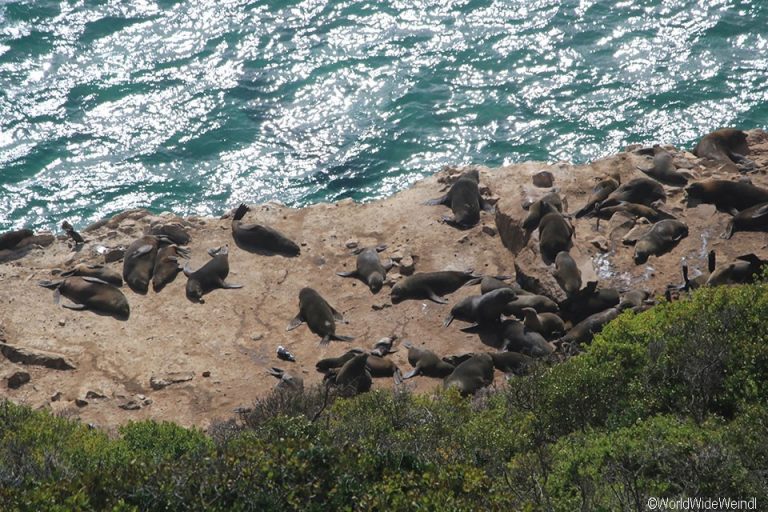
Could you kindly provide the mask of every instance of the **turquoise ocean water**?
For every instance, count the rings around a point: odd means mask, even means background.
[[[702,134],[722,126],[768,127],[768,0],[608,0],[274,1],[0,1],[0,230],[24,226],[51,228],[66,218],[78,227],[126,208],[141,207],[184,214],[218,214],[242,201],[259,202],[275,199],[294,206],[349,197],[360,201],[389,195],[448,164],[479,163],[493,166],[527,160],[583,162],[618,151],[629,143],[667,142],[689,147]]]

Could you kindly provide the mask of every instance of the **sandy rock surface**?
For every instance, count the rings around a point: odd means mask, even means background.
[[[260,256],[237,248],[232,239],[230,218],[177,218],[170,214],[155,215],[142,210],[128,211],[81,233],[88,242],[77,251],[65,237],[43,236],[19,253],[0,253],[0,342],[12,346],[0,354],[0,394],[35,407],[49,408],[107,428],[129,421],[150,418],[206,427],[212,420],[232,417],[234,408],[248,406],[255,397],[267,393],[278,381],[266,372],[274,366],[299,374],[308,386],[323,379],[314,369],[317,359],[339,355],[351,347],[370,349],[379,338],[394,334],[399,347],[405,339],[443,355],[489,350],[476,336],[462,333],[458,320],[447,329],[441,326],[452,305],[465,296],[479,293],[479,287],[466,287],[449,296],[449,305],[410,300],[393,306],[389,300],[390,284],[402,277],[396,266],[389,274],[391,281],[376,296],[359,280],[338,277],[335,272],[355,269],[352,248],[388,244],[381,258],[395,257],[403,263],[402,273],[474,269],[478,274],[515,276],[515,264],[538,279],[555,295],[561,293],[539,253],[537,233],[527,239],[519,225],[527,213],[522,207],[553,189],[534,185],[532,177],[547,170],[572,213],[583,205],[597,179],[612,174],[624,182],[643,175],[635,166],[650,166],[651,158],[629,151],[586,165],[527,163],[494,169],[479,167],[481,189],[497,208],[496,214],[482,213],[479,225],[462,231],[439,221],[449,208],[423,205],[426,200],[440,196],[461,168],[447,169],[390,198],[361,205],[348,201],[293,209],[274,204],[254,206],[244,219],[275,227],[302,245],[300,257]],[[41,279],[56,279],[55,272],[79,262],[104,263],[106,249],[125,248],[155,222],[181,221],[191,233],[191,268],[197,269],[210,259],[205,250],[229,243],[230,282],[244,285],[242,289],[216,290],[206,296],[204,305],[186,300],[184,274],[160,292],[140,295],[123,286],[132,311],[127,322],[55,305],[52,291],[35,285]],[[684,257],[692,269],[705,269],[707,251],[715,249],[721,262],[752,251],[762,258],[768,257],[766,233],[738,233],[729,241],[720,238],[730,217],[707,205],[685,210],[683,188],[665,187],[668,197],[665,209],[687,223],[691,232],[672,252],[637,266],[632,261],[633,249],[620,241],[634,226],[634,220],[623,216],[596,224],[594,219],[576,219],[573,255],[586,281],[598,279],[602,286],[641,288],[660,296],[668,283],[681,283],[680,264]],[[298,311],[298,291],[306,285],[317,289],[349,322],[337,325],[337,334],[356,336],[354,342],[333,342],[323,347],[305,325],[286,333],[286,326]],[[675,150],[675,162],[697,178],[740,178],[731,167],[702,162],[684,151]],[[748,175],[755,185],[768,187],[768,135],[755,130],[750,132],[751,156],[759,170]],[[419,376],[406,384],[418,391],[431,391],[442,382]],[[21,371],[30,373],[30,381],[10,390],[6,380]],[[297,357],[296,363],[278,360],[275,350],[281,344]],[[407,373],[407,349],[389,356]],[[393,387],[392,379],[375,379],[374,387]],[[122,261],[107,264],[120,272]],[[495,385],[502,385],[503,375],[497,372]],[[119,250],[108,253],[110,260],[120,256]],[[41,361],[67,361],[63,363],[35,364]]]

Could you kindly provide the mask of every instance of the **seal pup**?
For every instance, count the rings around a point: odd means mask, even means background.
[[[369,356],[366,352],[355,356],[348,361],[336,372],[327,374],[326,378],[333,384],[337,386],[348,390],[352,390],[356,393],[360,393],[369,391],[372,385],[372,377],[367,366],[367,360]]]
[[[503,321],[501,332],[501,336],[503,343],[503,349],[506,351],[516,352],[531,356],[536,358],[545,357],[554,352],[555,346],[546,340],[542,335],[537,332],[527,328],[524,323],[518,320],[512,319]]]
[[[654,179],[642,177],[644,178],[636,178],[620,186],[608,195],[605,200],[595,206],[601,208],[615,206],[622,202],[641,204],[646,206],[650,206],[657,201],[666,201],[666,194],[662,185]]]
[[[393,377],[396,384],[400,384],[402,381],[402,375],[398,367],[392,360],[384,358],[380,356],[369,354],[367,360],[367,368],[372,378],[378,378]]]
[[[748,208],[739,212],[734,211],[734,216],[729,222],[725,232],[721,238],[730,239],[736,231],[764,231],[768,230],[768,201]]]
[[[321,359],[316,363],[315,367],[318,372],[325,373],[334,368],[339,368],[352,358],[363,353],[361,349],[356,348],[348,351],[341,355],[342,356]]]
[[[434,352],[424,349],[420,349],[414,346],[409,341],[404,344],[408,349],[408,361],[414,369],[402,376],[404,380],[409,379],[415,376],[420,375],[437,378],[444,378],[454,371],[454,366],[440,359]]]
[[[727,128],[714,131],[703,136],[694,149],[692,153],[698,157],[718,161],[731,162],[735,164],[743,164],[749,167],[755,164],[745,157],[749,152],[749,148],[747,142],[747,134],[741,130],[730,128]]]
[[[475,354],[465,361],[456,366],[453,372],[445,378],[443,384],[445,389],[456,388],[462,396],[472,395],[481,389],[488,386],[493,382],[494,374],[494,365],[493,360],[489,354],[486,353]]]
[[[228,246],[225,245],[217,248],[209,249],[208,253],[212,258],[204,265],[196,271],[192,271],[188,262],[183,271],[188,278],[186,286],[186,297],[193,302],[204,303],[202,296],[213,290],[221,288],[226,289],[235,289],[242,288],[242,285],[229,283],[225,281],[229,273],[228,252]]]
[[[131,243],[125,252],[123,266],[123,278],[130,288],[135,292],[141,294],[146,294],[148,290],[153,273],[157,252],[161,243],[169,242],[167,238],[150,235],[145,235]]]
[[[83,238],[74,228],[68,221],[64,220],[61,225],[61,227],[70,238],[75,242],[76,246],[84,244],[86,242]]]
[[[706,286],[715,286],[731,284],[742,284],[753,283],[764,265],[768,264],[768,260],[762,260],[754,254],[748,254],[737,257],[736,260],[728,264],[717,267],[711,274],[707,280]]]
[[[291,257],[300,255],[300,248],[297,244],[275,229],[259,224],[243,224],[242,219],[249,210],[248,206],[241,203],[234,213],[231,227],[233,238],[238,247],[248,251],[266,255],[270,255],[277,254]]]
[[[477,170],[471,170],[462,173],[458,180],[451,186],[447,194],[441,197],[427,201],[426,205],[442,205],[449,206],[453,213],[453,217],[443,217],[443,221],[452,226],[463,229],[471,228],[479,222],[481,209],[492,213],[493,207],[481,197],[479,190],[479,174]]]
[[[574,294],[580,290],[582,285],[581,273],[574,259],[565,251],[560,251],[555,258],[555,268],[553,275],[561,289],[569,296]]]
[[[506,374],[511,373],[518,376],[522,376],[528,373],[530,368],[534,363],[534,359],[526,355],[516,352],[491,352],[489,354],[493,362],[494,367],[498,370]]]
[[[68,270],[61,273],[60,276],[65,277],[77,276],[84,277],[93,277],[99,279],[117,287],[121,287],[123,284],[123,280],[120,274],[114,270],[100,264],[93,265],[91,264],[81,263]]]
[[[394,343],[397,339],[397,336],[393,334],[393,335],[386,337],[382,338],[378,341],[376,343],[371,351],[371,355],[376,355],[382,357],[388,354],[396,352],[398,350],[392,348]]]
[[[275,390],[287,392],[293,392],[302,391],[304,388],[303,378],[299,375],[295,375],[277,367],[272,367],[267,373],[279,379],[279,381],[275,386]]]
[[[619,187],[618,181],[610,177],[606,177],[598,182],[593,189],[584,207],[583,207],[574,214],[576,218],[580,218],[588,214],[594,209],[595,205],[602,202],[614,191]]]
[[[455,305],[445,320],[443,326],[448,327],[452,322],[454,318],[467,322],[481,324],[498,323],[501,316],[507,308],[508,303],[516,299],[517,295],[511,288],[500,288],[483,295],[473,296],[467,297]]]
[[[477,284],[481,281],[482,276],[475,275],[472,271],[439,271],[437,272],[430,272],[416,273],[396,283],[391,290],[391,303],[397,304],[405,300],[429,300],[441,304],[448,303],[442,295],[452,293],[463,286]]]
[[[175,223],[159,223],[152,226],[150,230],[150,234],[158,236],[165,236],[174,244],[181,246],[188,245],[191,240],[190,236],[186,229],[179,223],[173,222]]]
[[[15,248],[20,242],[26,238],[34,236],[33,230],[27,229],[20,229],[6,232],[0,235],[0,250]]]
[[[184,269],[179,263],[180,258],[188,259],[189,255],[189,250],[179,247],[175,244],[162,247],[158,251],[153,270],[152,283],[153,289],[156,293],[161,291],[165,286],[175,280],[177,274]]]
[[[54,299],[55,303],[59,304],[62,295],[72,301],[75,304],[61,304],[66,308],[76,310],[87,309],[100,314],[111,316],[119,320],[127,320],[131,314],[128,302],[125,296],[119,289],[104,281],[93,277],[72,276],[58,281],[39,281],[39,285],[46,288],[55,290]]]
[[[367,284],[372,293],[377,294],[381,289],[387,272],[393,265],[392,261],[388,260],[382,264],[377,253],[386,249],[387,245],[380,245],[374,248],[366,248],[358,250],[353,254],[357,254],[356,265],[356,270],[347,272],[337,272],[337,275],[343,277],[354,277],[359,279]]]
[[[757,205],[768,202],[768,189],[758,187],[746,182],[712,179],[694,183],[685,188],[686,196],[686,207],[691,208],[703,203],[712,204],[720,211],[733,215],[738,212]]]
[[[522,312],[524,316],[524,324],[527,329],[534,331],[542,335],[545,339],[549,340],[565,333],[565,324],[559,316],[553,313],[537,313],[535,309],[531,308],[523,308]]]
[[[685,186],[688,182],[688,177],[677,171],[673,163],[673,158],[671,154],[664,150],[660,150],[653,156],[653,163],[651,168],[644,168],[637,166],[637,169],[654,179],[662,183],[674,186]]]
[[[286,330],[289,331],[296,328],[303,323],[306,322],[311,332],[322,337],[320,344],[327,345],[330,340],[345,341],[352,341],[354,337],[336,335],[335,330],[336,328],[335,321],[343,321],[343,316],[328,303],[318,292],[313,289],[308,287],[303,287],[299,293],[299,312],[291,321]]]
[[[635,264],[645,264],[651,255],[660,256],[672,250],[680,240],[688,236],[688,226],[681,221],[668,219],[655,223],[647,233],[638,239],[635,246],[634,259]]]
[[[612,307],[617,306],[620,302],[620,295],[618,290],[614,288],[598,288],[598,281],[590,281],[583,289],[559,303],[560,315],[563,320],[576,324],[591,315],[605,310]]]
[[[551,212],[543,216],[539,224],[539,247],[542,258],[545,264],[549,264],[553,262],[560,251],[568,251],[572,245],[573,228],[563,215],[558,212]]]

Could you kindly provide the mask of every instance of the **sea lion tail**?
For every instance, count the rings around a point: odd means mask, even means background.
[[[393,374],[394,384],[398,386],[402,384],[403,380],[403,376],[399,368],[397,367],[396,366]]]
[[[233,218],[234,221],[238,221],[242,219],[249,210],[248,206],[246,204],[242,203],[241,203],[235,211]]]
[[[42,280],[38,282],[38,285],[45,288],[54,290],[58,288],[63,282],[63,280],[54,281],[46,280]]]

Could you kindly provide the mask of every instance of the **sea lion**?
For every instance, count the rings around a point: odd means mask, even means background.
[[[362,350],[355,348],[346,352],[340,356],[336,357],[322,359],[317,362],[315,367],[318,372],[327,373],[330,369],[339,368],[352,358],[363,353]]]
[[[768,202],[758,204],[736,213],[730,221],[722,237],[728,239],[732,237],[735,232],[740,231],[768,231]]]
[[[619,187],[608,195],[605,200],[595,206],[601,208],[615,206],[622,202],[641,204],[647,206],[651,206],[655,201],[666,201],[666,195],[663,186],[655,180],[648,178],[635,178]]]
[[[554,343],[559,344],[577,345],[591,342],[595,334],[600,332],[610,321],[614,319],[621,313],[621,309],[617,307],[613,307],[591,315],[572,327],[565,335]]]
[[[150,281],[152,277],[157,253],[159,246],[167,239],[158,237],[153,235],[145,235],[131,243],[125,252],[123,266],[123,278],[130,288],[135,292],[141,294],[146,294],[148,290]]]
[[[486,353],[482,353],[474,355],[457,366],[451,374],[444,379],[444,389],[457,388],[462,396],[467,396],[475,393],[479,390],[490,385],[493,381],[494,373],[494,362],[490,355]]]
[[[543,216],[539,224],[539,245],[540,251],[543,261],[547,264],[553,263],[558,253],[562,251],[568,251],[572,245],[573,228],[563,215],[557,212],[550,212]]]
[[[517,295],[526,295],[531,293],[521,288],[519,284],[515,283],[509,283],[491,276],[486,276],[481,279],[480,286],[481,294],[486,294],[494,290],[502,288],[508,288],[513,290]]]
[[[615,179],[608,177],[599,181],[593,189],[584,207],[583,207],[574,214],[576,218],[580,218],[586,215],[594,209],[595,205],[602,202],[614,191],[619,187],[619,183]]]
[[[119,287],[123,285],[123,280],[119,272],[100,264],[94,265],[84,263],[80,263],[71,269],[61,273],[62,277],[78,276],[85,277],[94,277],[110,284],[114,286]]]
[[[517,295],[511,288],[500,288],[484,295],[472,296],[465,298],[454,306],[444,322],[444,327],[448,327],[454,318],[467,322],[480,324],[495,323],[499,322],[501,315],[507,308],[508,303],[516,299]]]
[[[562,201],[559,195],[553,191],[531,204],[528,209],[528,214],[521,225],[526,231],[530,232],[538,228],[541,218],[548,213],[557,212],[562,212],[563,208]]]
[[[637,289],[632,289],[623,293],[619,302],[618,309],[622,311],[630,309],[637,313],[645,310],[651,307],[656,302],[648,297],[651,297],[648,291]]]
[[[453,217],[442,217],[445,222],[455,227],[462,228],[471,228],[480,221],[480,209],[490,212],[494,211],[492,206],[481,197],[478,186],[479,182],[479,174],[477,170],[472,170],[463,173],[444,196],[427,201],[426,205],[442,205],[449,206],[453,213]]]
[[[565,251],[560,251],[555,258],[555,268],[553,275],[561,289],[568,295],[572,295],[580,290],[582,285],[581,273],[574,259]]]
[[[574,325],[591,315],[615,306],[620,303],[620,295],[618,290],[614,288],[598,288],[598,281],[590,281],[584,288],[572,296],[559,303],[560,315],[564,321],[569,321]]]
[[[537,358],[541,357],[545,357],[554,352],[555,346],[550,343],[539,333],[525,327],[524,323],[518,320],[505,320],[502,325],[501,334],[504,351],[517,352]]]
[[[538,313],[553,313],[558,312],[559,308],[556,302],[545,296],[531,294],[519,296],[507,304],[504,310],[504,315],[514,315],[521,318],[524,314],[523,310],[526,308],[532,308]]]
[[[760,204],[768,202],[768,189],[758,187],[746,182],[710,179],[706,181],[694,183],[685,188],[687,207],[692,208],[703,203],[714,204],[717,210],[734,215],[735,213]]]
[[[673,163],[673,158],[671,154],[664,150],[660,150],[653,156],[653,164],[651,168],[642,168],[638,166],[637,169],[641,171],[650,177],[662,183],[675,186],[683,186],[687,184],[689,178],[677,171]]]
[[[408,362],[415,368],[403,376],[403,380],[409,379],[415,376],[420,375],[437,378],[443,378],[453,372],[454,366],[440,359],[434,352],[424,349],[420,349],[414,346],[409,342],[404,343],[408,350]]]
[[[279,379],[279,381],[275,386],[275,390],[286,392],[293,392],[302,391],[304,388],[303,378],[299,375],[295,375],[279,368],[274,367],[267,371],[267,373]]]
[[[668,219],[655,223],[651,229],[644,235],[639,238],[635,246],[634,259],[635,264],[645,264],[651,255],[660,256],[672,250],[682,238],[688,237],[688,226],[681,221]]]
[[[436,272],[430,272],[416,273],[396,283],[391,290],[391,303],[397,304],[405,300],[431,300],[437,303],[444,304],[448,302],[442,295],[452,293],[465,285],[470,285],[479,283],[483,277],[474,274],[470,271],[440,271]]]
[[[72,276],[59,281],[39,281],[39,285],[46,288],[55,290],[54,301],[59,305],[61,294],[76,304],[61,304],[66,308],[77,310],[88,309],[97,313],[111,316],[119,320],[127,320],[131,314],[128,302],[125,296],[119,289],[104,281],[93,277]]]
[[[489,354],[493,361],[494,367],[505,374],[511,373],[518,376],[522,376],[527,374],[530,368],[534,363],[534,359],[529,356],[516,352],[493,352]]]
[[[753,283],[764,265],[768,264],[768,260],[762,260],[754,254],[750,254],[737,257],[735,261],[731,263],[717,267],[711,274],[707,280],[706,286],[715,286],[731,284],[742,284]]]
[[[746,133],[740,130],[729,128],[714,131],[702,137],[694,149],[693,154],[701,158],[705,158],[717,161],[731,162],[737,164],[749,164],[753,163],[745,157],[749,152]]]
[[[397,339],[397,335],[390,335],[390,336],[382,338],[378,341],[376,343],[371,351],[371,355],[376,355],[382,357],[390,353],[396,352],[398,350],[392,348],[395,340]]]
[[[339,387],[352,390],[356,393],[361,393],[369,391],[372,385],[372,376],[368,369],[367,364],[368,354],[364,353],[355,356],[348,361],[334,374],[329,374],[331,382]]]
[[[386,248],[386,245],[381,245],[374,248],[366,248],[356,252],[357,256],[356,263],[356,270],[348,272],[337,272],[337,275],[343,277],[354,277],[360,279],[368,285],[371,292],[375,294],[379,292],[382,287],[388,270],[392,267],[393,263],[389,260],[383,264],[380,260],[378,254]]]
[[[700,272],[697,276],[690,278],[688,264],[683,260],[681,267],[683,278],[683,283],[682,287],[678,287],[679,290],[681,288],[685,291],[689,291],[705,285],[709,277],[714,271],[716,267],[716,254],[714,250],[710,250],[708,254],[708,262],[707,273]]]
[[[544,313],[538,314],[534,308],[523,308],[522,312],[524,316],[524,324],[527,329],[534,331],[542,335],[545,339],[549,340],[565,333],[565,324],[559,316],[553,313]]]
[[[189,258],[189,250],[178,247],[175,243],[159,249],[155,261],[152,279],[153,290],[157,292],[161,291],[165,286],[175,280],[177,274],[184,269],[179,263],[179,258]]]
[[[15,248],[20,242],[26,238],[34,236],[33,230],[27,229],[20,229],[6,232],[0,235],[0,250]]]
[[[74,241],[76,245],[80,245],[86,242],[84,239],[74,228],[69,222],[65,220],[66,221],[62,221],[61,227],[70,238]]]
[[[242,285],[232,284],[225,281],[229,273],[228,252],[228,246],[225,245],[220,247],[208,250],[208,254],[212,257],[209,261],[196,271],[192,271],[188,263],[183,270],[184,274],[189,278],[186,284],[186,297],[193,302],[204,303],[202,296],[218,288],[229,289],[235,289],[242,288]]]
[[[181,246],[188,245],[191,240],[190,236],[186,229],[180,224],[175,222],[166,224],[162,223],[155,224],[150,230],[150,234],[154,235],[165,236],[174,244]]]
[[[345,341],[352,341],[354,337],[335,335],[335,320],[343,321],[343,316],[328,303],[318,292],[313,289],[308,287],[303,287],[299,293],[299,312],[291,321],[286,330],[289,331],[294,329],[306,321],[310,331],[322,337],[320,344],[324,345],[328,344],[330,340]]]
[[[626,212],[638,218],[644,217],[652,222],[657,222],[666,219],[676,219],[673,215],[652,206],[648,206],[634,203],[621,202],[614,206],[596,208],[593,213],[599,219],[609,220],[616,212]]]
[[[231,227],[233,239],[239,247],[250,252],[268,255],[277,254],[285,256],[298,256],[300,253],[300,248],[297,244],[275,229],[259,224],[243,224],[242,219],[249,210],[248,205],[241,204],[234,213]]]
[[[395,383],[399,384],[402,380],[402,375],[398,367],[392,360],[372,354],[368,356],[367,363],[367,367],[371,377],[375,378],[394,377]]]

